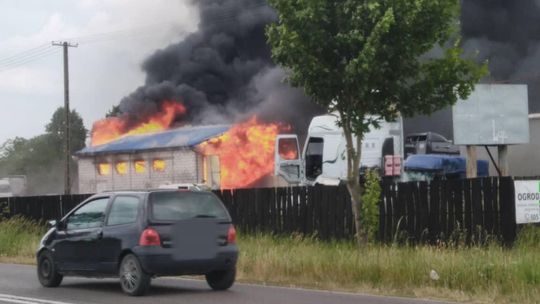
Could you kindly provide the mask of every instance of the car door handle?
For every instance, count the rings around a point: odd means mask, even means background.
[[[100,240],[101,239],[103,238],[103,233],[102,231],[98,231],[96,234],[96,239]]]

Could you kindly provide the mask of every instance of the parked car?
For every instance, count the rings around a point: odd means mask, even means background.
[[[458,155],[460,154],[459,147],[455,145],[449,140],[437,133],[431,132],[427,132],[423,133],[416,133],[407,135],[405,139],[405,158],[413,154],[435,154]]]
[[[151,278],[158,276],[197,275],[205,275],[208,285],[215,290],[224,290],[230,288],[235,280],[238,251],[236,243],[236,232],[228,212],[218,197],[209,191],[159,189],[158,190],[107,192],[92,196],[77,206],[59,221],[51,221],[52,228],[43,237],[37,253],[37,273],[40,283],[46,287],[58,287],[64,276],[72,275],[90,277],[119,277],[123,291],[130,295],[143,295],[150,286]]]

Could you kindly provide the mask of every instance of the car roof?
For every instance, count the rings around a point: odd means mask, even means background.
[[[153,188],[151,189],[145,189],[123,190],[109,190],[98,193],[95,195],[104,194],[143,194],[157,192],[192,192],[196,193],[207,192],[212,192],[203,189],[191,188],[187,189],[165,188]]]

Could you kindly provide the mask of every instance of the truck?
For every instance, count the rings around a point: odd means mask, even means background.
[[[310,123],[302,152],[300,152],[298,134],[282,134],[277,136],[275,144],[275,152],[274,175],[283,177],[290,184],[312,185],[316,184],[337,185],[347,178],[346,140],[342,128],[337,125],[339,114],[332,113],[314,117]],[[360,163],[360,171],[363,172],[367,169],[379,170],[383,175],[400,176],[400,165],[403,155],[403,127],[402,118],[392,122],[379,120],[379,128],[372,127],[364,136],[362,143],[362,151]],[[391,165],[394,170],[385,170],[385,160],[390,160]]]
[[[26,175],[13,175],[8,177],[0,178],[0,197],[22,196],[26,194],[27,186]]]

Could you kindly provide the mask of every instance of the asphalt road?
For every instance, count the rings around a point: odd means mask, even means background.
[[[230,290],[221,292],[214,292],[203,281],[184,279],[160,278],[153,280],[149,293],[143,297],[130,297],[123,294],[116,279],[105,279],[65,278],[61,286],[57,288],[42,288],[36,277],[36,270],[34,266],[6,264],[0,264],[0,303],[39,304],[110,303],[118,304],[127,303],[156,303],[165,304],[169,303],[198,304],[211,303],[230,304],[255,303],[280,303],[311,304],[317,303],[362,304],[366,303],[381,304],[401,304],[418,303],[433,304],[442,302],[391,297],[385,297],[348,293],[339,293],[277,287],[260,286],[248,284],[235,284]]]

